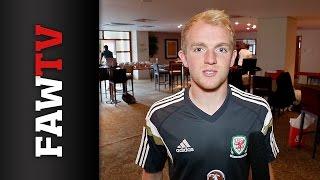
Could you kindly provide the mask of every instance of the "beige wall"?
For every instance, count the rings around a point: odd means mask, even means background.
[[[157,52],[154,56],[154,58],[158,58],[158,63],[161,64],[168,64],[170,59],[165,59],[165,39],[178,39],[178,50],[180,50],[181,42],[180,42],[181,40],[180,33],[176,33],[162,32],[149,32],[149,36],[152,35],[156,36],[158,39],[158,48],[159,48]]]
[[[301,52],[300,71],[305,72],[320,72],[320,31],[319,29],[315,29],[313,30],[300,30],[299,29],[298,34],[302,36]]]
[[[133,62],[141,62],[148,61],[149,59],[148,37],[148,32],[144,31],[133,31],[131,32],[132,38],[132,46],[131,44],[132,50],[132,56]],[[133,74],[135,79],[146,79],[150,78],[149,71],[147,70],[134,70]]]

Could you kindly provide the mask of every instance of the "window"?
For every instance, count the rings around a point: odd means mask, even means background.
[[[113,55],[115,59],[116,57],[118,63],[121,63],[132,62],[131,47],[131,33],[128,31],[114,31],[100,30],[99,33],[99,48],[100,52],[99,56],[104,49],[104,45],[108,45],[108,49],[113,52]]]

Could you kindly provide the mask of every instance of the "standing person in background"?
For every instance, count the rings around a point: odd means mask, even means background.
[[[169,166],[169,175],[172,180],[178,179],[184,180],[188,179],[205,180],[223,179],[232,180],[247,180],[252,169],[253,179],[273,179],[270,162],[275,159],[278,151],[273,132],[272,121],[272,114],[268,103],[262,98],[242,91],[228,84],[227,78],[229,70],[233,65],[236,55],[234,48],[234,33],[230,19],[223,11],[215,10],[209,10],[194,16],[186,23],[182,32],[182,48],[179,52],[179,56],[185,66],[189,68],[191,79],[191,87],[183,90],[173,95],[158,101],[152,105],[146,116],[146,125],[143,129],[142,137],[136,160],[137,164],[143,168],[142,180],[162,180],[162,171],[167,159]]]
[[[100,59],[100,64],[102,64],[102,60],[103,56],[107,61],[107,58],[113,58],[113,54],[109,49],[108,51],[108,46],[106,45],[104,45],[104,50],[101,54]]]
[[[242,43],[241,48],[239,52],[239,55],[238,66],[242,66],[243,60],[244,59],[248,58],[252,58],[252,53],[247,49],[249,49],[249,45],[248,45],[244,43]]]

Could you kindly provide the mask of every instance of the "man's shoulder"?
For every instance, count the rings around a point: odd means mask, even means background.
[[[232,85],[230,85],[231,93],[234,100],[239,105],[245,107],[250,111],[261,112],[261,110],[266,112],[270,110],[270,107],[268,103],[265,99],[261,97],[241,90],[237,88]]]
[[[153,115],[153,118],[160,119],[158,118],[164,119],[169,115],[176,111],[179,107],[180,108],[184,99],[184,95],[185,89],[182,90],[170,96],[168,96],[157,101],[151,106],[147,114],[146,118],[150,120]]]

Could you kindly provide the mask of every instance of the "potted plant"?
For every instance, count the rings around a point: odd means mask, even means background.
[[[156,53],[157,53],[158,49],[158,38],[156,36],[152,35],[150,36],[149,37],[149,57],[153,58]]]

